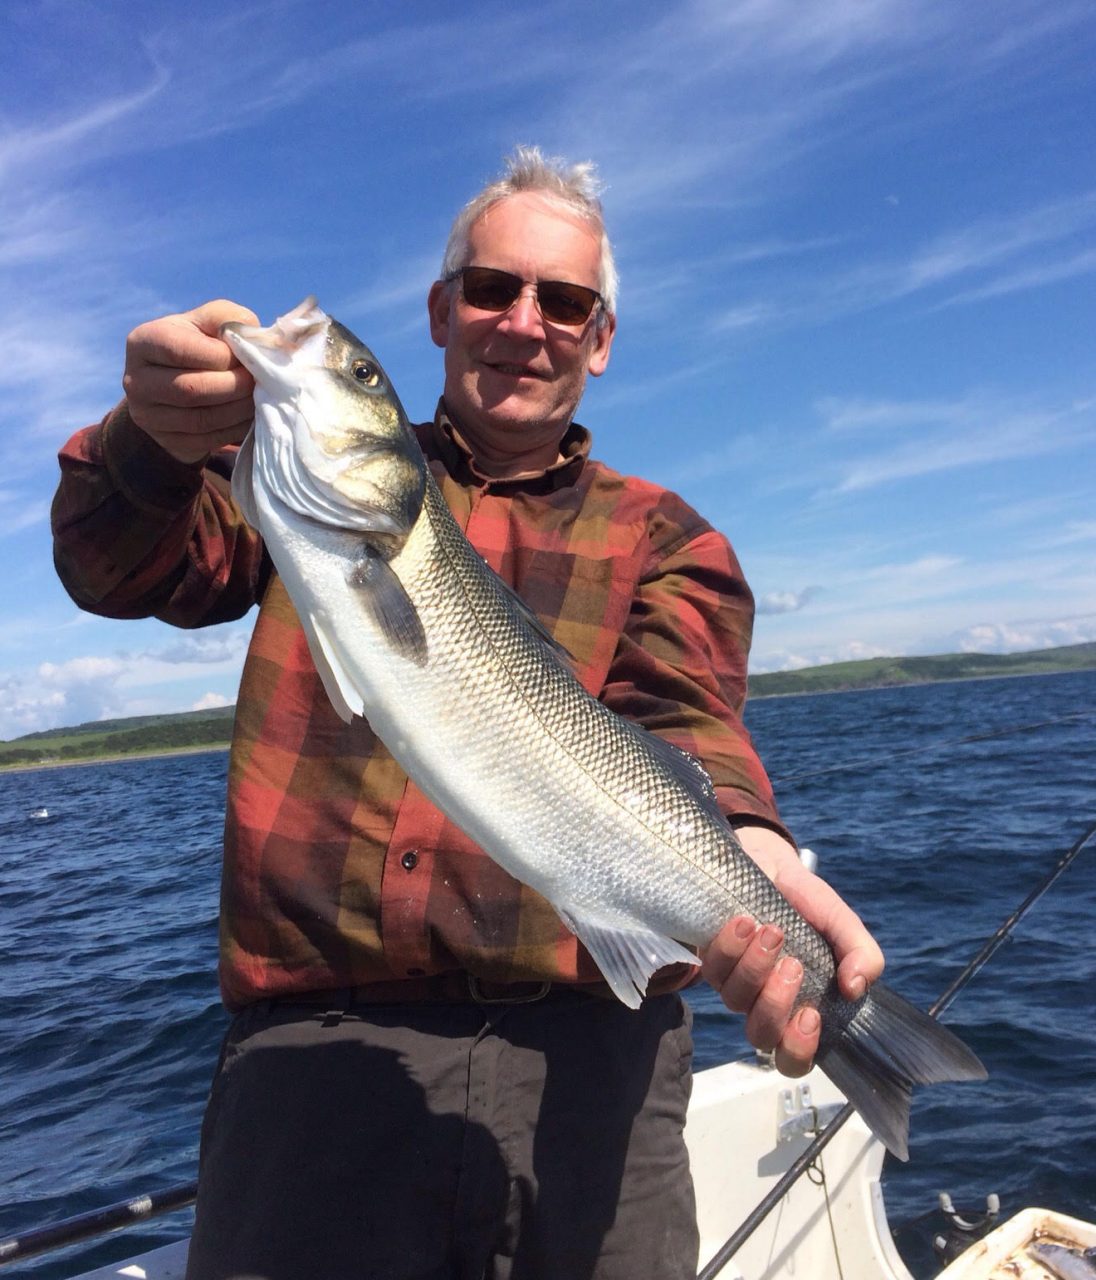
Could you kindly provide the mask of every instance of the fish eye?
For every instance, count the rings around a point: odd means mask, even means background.
[[[356,360],[351,367],[351,373],[355,380],[370,387],[376,387],[380,381],[380,373],[377,367],[368,361],[364,360]]]

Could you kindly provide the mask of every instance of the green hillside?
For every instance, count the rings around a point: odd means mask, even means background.
[[[119,757],[138,756],[225,747],[230,743],[234,713],[234,706],[200,711],[91,722],[71,727],[49,730],[0,743],[0,767],[60,764]]]
[[[749,679],[750,692],[753,697],[839,691],[941,681],[1053,673],[1096,668],[1096,642],[1011,654],[954,654],[913,657],[874,658],[807,668],[796,671],[757,674]]]
[[[1096,642],[1029,652],[1003,655],[961,654],[870,659],[752,676],[749,682],[751,697],[830,692],[931,682],[1005,676],[1055,673],[1096,668]],[[209,710],[93,722],[41,732],[0,743],[0,768],[30,767],[228,747],[231,736],[234,706]]]

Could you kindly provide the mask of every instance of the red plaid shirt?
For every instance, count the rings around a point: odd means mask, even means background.
[[[176,462],[131,422],[123,404],[98,425],[78,432],[60,453],[62,480],[54,505],[55,558],[62,581],[80,607],[111,617],[153,616],[184,628],[236,619],[260,603],[239,695],[230,761],[221,910],[221,982],[226,1003],[233,1008],[264,997],[465,970],[487,981],[598,982],[597,967],[544,899],[509,876],[423,797],[361,718],[344,725],[323,692],[292,605],[257,536],[230,499],[229,480],[235,450],[224,450],[202,468]],[[577,423],[566,433],[559,462],[537,477],[505,482],[482,477],[440,409],[436,421],[416,429],[434,475],[469,540],[573,655],[577,676],[592,695],[704,761],[726,814],[780,826],[769,783],[741,721],[753,601],[729,543],[674,494],[589,459],[590,436]]]

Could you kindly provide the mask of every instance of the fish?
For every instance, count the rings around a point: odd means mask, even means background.
[[[836,984],[836,960],[828,943],[794,910],[737,841],[701,762],[591,697],[576,678],[569,656],[528,606],[482,559],[453,518],[431,474],[394,389],[373,352],[310,297],[269,326],[226,323],[220,335],[255,379],[255,418],[237,456],[231,491],[245,518],[260,534],[301,621],[317,671],[335,711],[346,721],[361,715],[419,789],[505,870],[543,895],[592,956],[612,991],[629,1007],[638,1008],[652,974],[668,964],[689,963],[735,915],[776,924],[805,971],[799,1001],[817,1007],[823,1023],[816,1060],[892,1153],[907,1160],[910,1095],[913,1084],[986,1078],[985,1067],[958,1037],[879,982],[858,1000],[845,1000]]]
[[[1038,1261],[1050,1275],[1059,1280],[1096,1280],[1096,1246],[1086,1249],[1076,1249],[1053,1243],[1038,1243],[1028,1247],[1028,1253]]]

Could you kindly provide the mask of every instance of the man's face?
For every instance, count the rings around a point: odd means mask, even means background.
[[[429,299],[431,334],[436,344],[445,348],[445,404],[474,449],[506,458],[555,461],[555,448],[572,419],[583,392],[587,373],[599,376],[607,366],[615,322],[597,328],[597,307],[582,327],[564,326],[543,320],[530,290],[526,290],[508,311],[497,313],[474,308],[465,301],[458,282],[434,284]],[[587,223],[564,207],[533,193],[521,193],[496,203],[471,227],[469,265],[498,268],[529,282],[544,280],[565,281],[597,289],[600,260],[599,238]]]

